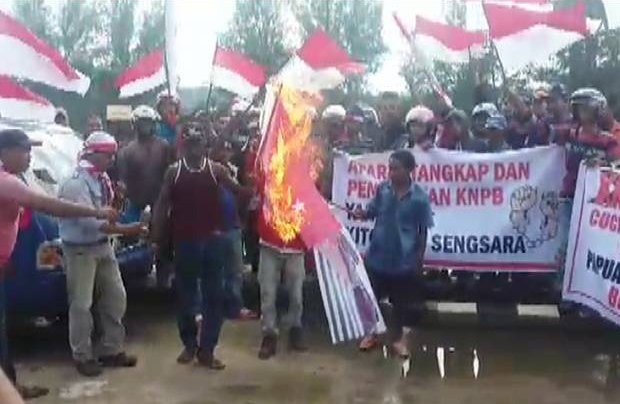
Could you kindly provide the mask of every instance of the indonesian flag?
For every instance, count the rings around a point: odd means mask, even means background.
[[[69,65],[63,58],[58,51],[54,49],[37,37],[23,25],[0,10],[0,52],[2,59],[0,66],[0,74],[17,77],[46,84],[62,90],[76,92],[82,95],[88,90],[91,80]]]
[[[309,92],[318,92],[325,89],[335,88],[344,82],[348,74],[362,74],[365,70],[364,65],[353,61],[347,53],[331,38],[323,30],[318,30],[307,39],[305,43],[287,63],[280,72],[276,80],[297,89]]]
[[[483,5],[486,4],[492,4],[503,5],[507,7],[516,7],[532,11],[553,11],[553,5],[551,0],[466,0],[466,28],[469,30],[488,30],[488,24]]]
[[[393,13],[393,18],[405,40],[410,44],[412,51],[417,62],[419,62],[428,79],[431,89],[438,95],[447,107],[452,108],[453,104],[450,96],[446,93],[433,72],[433,70],[429,60],[423,48],[416,46],[416,42],[409,30],[402,21],[401,21],[396,12]]]
[[[416,16],[415,39],[415,45],[417,49],[423,49],[426,55],[431,59],[443,61],[449,63],[467,63],[472,54],[479,54],[482,50],[485,41],[485,37],[482,31],[471,32],[462,28],[428,20],[420,16]]]
[[[266,74],[264,68],[241,53],[225,49],[218,46],[215,51],[213,69],[211,78],[213,85],[225,89],[242,97],[248,99],[252,99],[266,81]]]
[[[52,122],[55,115],[55,108],[49,101],[21,86],[7,76],[0,75],[0,116],[4,118],[9,118],[21,120],[32,120],[46,122]]]
[[[485,9],[489,24],[489,35],[496,47],[500,58],[507,73],[513,73],[531,63],[546,61],[549,57],[572,43],[584,38],[588,32],[584,5],[581,1],[575,7],[556,11],[544,12],[531,11],[520,8],[503,6],[494,4],[485,4]]]
[[[143,57],[134,65],[125,70],[118,78],[116,82],[116,87],[120,90],[119,98],[125,98],[144,93],[160,86],[166,83],[166,73],[164,63],[164,49],[159,49]]]

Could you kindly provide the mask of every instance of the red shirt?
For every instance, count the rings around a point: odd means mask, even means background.
[[[8,261],[14,248],[16,242],[19,226],[20,213],[22,206],[30,200],[36,193],[15,176],[3,170],[0,165],[0,270]]]

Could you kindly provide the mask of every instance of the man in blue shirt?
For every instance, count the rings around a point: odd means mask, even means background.
[[[421,276],[424,254],[426,247],[428,229],[433,226],[433,215],[428,197],[424,190],[412,180],[411,173],[415,166],[414,156],[407,150],[398,150],[389,157],[389,180],[380,184],[374,197],[368,205],[366,210],[357,210],[353,215],[359,219],[376,219],[372,238],[366,259],[366,265],[377,299],[388,297],[393,307],[393,315],[389,329],[393,343],[392,348],[398,356],[407,357],[409,353],[403,330],[405,324],[415,322],[421,316],[422,291],[419,280]],[[368,349],[375,345],[370,337],[364,340],[359,348]],[[409,307],[416,306],[414,318],[410,317]]]

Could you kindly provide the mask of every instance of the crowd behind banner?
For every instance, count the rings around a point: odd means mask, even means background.
[[[366,268],[377,300],[387,296],[393,305],[392,321],[386,322],[396,355],[408,356],[403,325],[417,323],[427,291],[425,282],[438,278],[463,284],[511,285],[526,285],[528,278],[516,272],[541,272],[559,301],[558,270],[563,268],[571,208],[580,165],[605,166],[620,158],[620,126],[613,116],[603,93],[587,87],[570,93],[559,84],[528,94],[507,93],[503,104],[481,103],[470,113],[450,107],[435,111],[419,104],[403,112],[398,93],[382,92],[377,105],[330,105],[315,113],[311,138],[322,168],[315,184],[327,200],[332,201],[351,237],[366,256]],[[264,180],[256,165],[261,137],[259,107],[238,100],[226,114],[214,115],[202,110],[188,117],[180,117],[180,99],[165,92],[159,95],[155,109],[139,105],[131,114],[131,136],[114,137],[105,132],[100,117],[89,118],[83,152],[73,177],[61,186],[60,199],[90,207],[87,214],[100,219],[61,219],[60,235],[66,260],[69,301],[70,343],[77,369],[83,376],[98,376],[104,367],[136,366],[137,358],[123,351],[125,291],[109,240],[111,234],[149,239],[155,245],[158,284],[169,285],[173,271],[179,302],[178,328],[183,349],[177,360],[181,365],[195,361],[208,368],[222,370],[226,366],[214,355],[224,320],[258,318],[256,313],[243,307],[241,287],[245,263],[249,263],[260,284],[262,337],[258,357],[267,360],[277,353],[280,333],[276,308],[277,291],[282,281],[289,296],[287,322],[289,348],[298,351],[306,350],[302,333],[303,287],[307,271],[313,271],[315,255],[306,249],[301,239],[283,240],[264,216]],[[20,134],[12,133],[0,149],[4,172],[18,175],[25,167],[15,166],[13,157],[27,148]],[[97,290],[103,317],[104,353],[94,352],[91,290]],[[366,350],[376,346],[378,331],[359,327],[366,335],[359,348]],[[69,125],[66,112],[58,110],[56,124]],[[8,356],[2,355],[3,369],[14,378]],[[368,304],[363,317],[375,321],[377,315]],[[108,208],[112,206],[123,212],[117,223]],[[367,296],[355,295],[353,299],[368,302]],[[30,204],[16,197],[12,204]],[[470,270],[485,271],[475,278]],[[600,258],[583,258],[598,263]]]

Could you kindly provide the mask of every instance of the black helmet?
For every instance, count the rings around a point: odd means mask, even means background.
[[[573,108],[579,105],[587,105],[599,112],[607,107],[607,100],[605,96],[598,90],[593,88],[582,88],[577,90],[571,95],[570,99],[570,103]]]
[[[559,98],[563,100],[567,100],[568,98],[568,92],[563,84],[559,83],[554,83],[556,84],[553,84],[548,93],[550,98]]]

